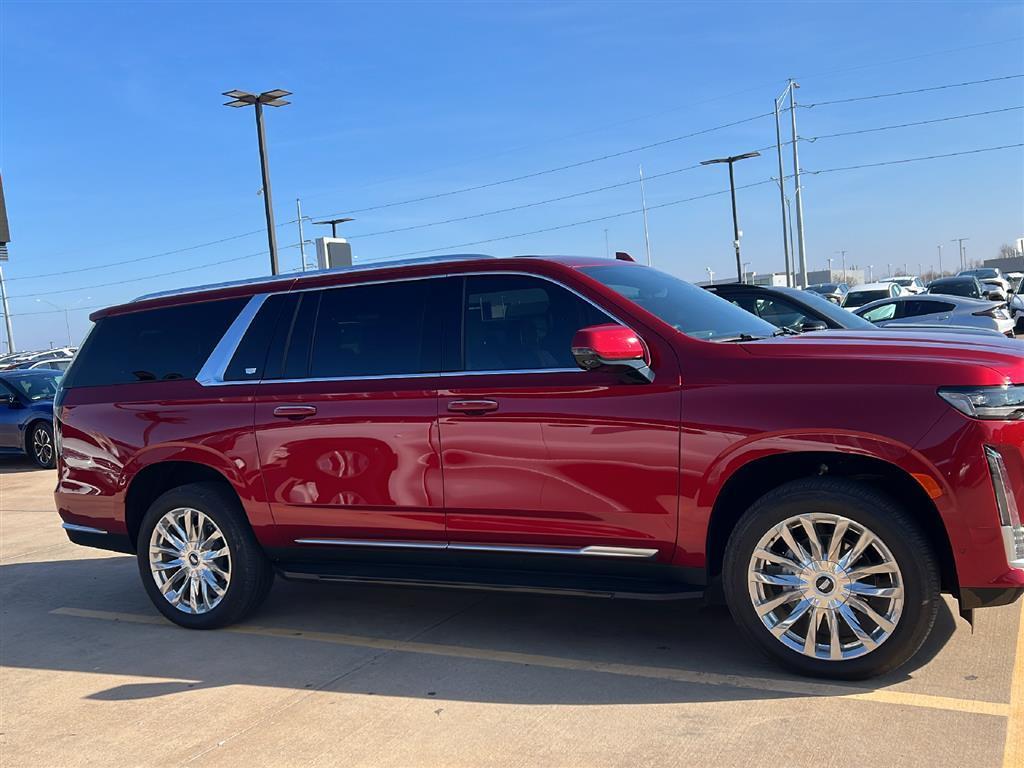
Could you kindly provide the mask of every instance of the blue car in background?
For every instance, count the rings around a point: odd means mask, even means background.
[[[53,432],[53,404],[63,372],[47,369],[13,370],[0,372],[0,454],[25,454],[40,468],[54,468],[56,461]]]

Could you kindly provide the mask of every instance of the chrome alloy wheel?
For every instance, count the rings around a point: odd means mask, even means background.
[[[748,567],[748,590],[753,607],[766,628],[787,647],[810,658],[837,661],[855,658],[873,651],[893,634],[904,609],[904,590],[901,572],[890,550],[876,534],[853,520],[835,514],[809,513],[788,518],[767,532],[758,542]]]
[[[33,453],[38,463],[44,467],[49,466],[53,459],[54,451],[53,442],[49,432],[44,427],[37,427],[33,430],[32,437],[32,447]]]
[[[169,511],[157,522],[150,539],[149,554],[150,570],[158,588],[168,602],[182,612],[190,614],[201,614],[209,612],[221,602],[230,584],[231,572],[231,552],[223,533],[210,517],[198,510],[189,508],[177,508]]]

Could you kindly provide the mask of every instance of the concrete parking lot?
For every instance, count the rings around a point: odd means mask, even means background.
[[[638,766],[642,765],[803,766],[1024,766],[1024,628],[1020,605],[980,612],[974,634],[948,604],[928,646],[910,666],[887,678],[851,686],[809,681],[783,674],[737,638],[726,611],[689,604],[612,601],[482,593],[277,583],[265,607],[248,623],[221,632],[189,632],[165,622],[146,600],[133,558],[75,547],[66,541],[52,504],[53,472],[35,471],[24,461],[0,458],[0,763],[4,766],[154,765],[281,766]]]

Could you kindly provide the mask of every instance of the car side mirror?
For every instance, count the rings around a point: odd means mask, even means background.
[[[577,331],[572,340],[571,347],[573,356],[578,366],[585,371],[601,370],[620,371],[635,381],[650,382],[654,380],[654,374],[649,365],[650,360],[646,346],[636,333],[627,327],[615,324],[604,324],[584,328]]]
[[[983,291],[983,298],[991,300],[998,300],[1001,296],[1001,292],[996,289]]]
[[[18,397],[12,393],[4,395],[4,402],[6,402],[7,407],[12,409],[21,408],[22,404]]]
[[[804,322],[799,325],[798,330],[802,333],[808,332],[828,330],[828,327],[826,323],[819,320],[810,320]]]

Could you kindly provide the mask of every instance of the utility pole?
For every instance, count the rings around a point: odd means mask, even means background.
[[[797,228],[797,232],[802,280],[802,287],[807,287],[807,263],[802,202],[802,192],[800,180],[800,168],[798,154],[798,138],[796,116],[796,109],[795,90],[800,87],[795,81],[791,80],[789,89],[791,118],[795,195]]]
[[[840,250],[835,252],[841,255],[841,260],[842,266],[843,278],[842,282],[847,282],[846,265],[846,250]]]
[[[867,282],[869,283],[873,282],[873,274],[872,269],[873,271],[873,265],[868,265],[867,270],[868,268],[868,277]]]
[[[643,221],[645,242],[647,265],[652,266],[651,250],[649,236],[647,210],[645,194],[645,190],[642,163],[639,167],[639,179],[642,203]]]
[[[606,258],[610,256],[608,230],[606,227],[604,231]]]
[[[301,202],[299,198],[296,198],[297,220],[298,225],[299,241],[301,264],[301,271],[306,272],[306,264],[304,247],[305,243],[303,231],[303,217],[301,209]]]
[[[957,242],[959,250],[958,253],[960,261],[960,270],[966,269],[966,252],[963,243],[970,238],[960,237],[951,240],[951,242]]]
[[[940,278],[943,276],[942,265],[942,248],[943,248],[942,244],[937,244],[938,252],[938,275]]]
[[[238,90],[225,91],[223,95],[232,98],[224,105],[239,108],[254,105],[257,130],[268,240],[272,275],[279,275],[279,268],[269,172],[263,120],[263,106],[281,107],[290,104],[282,98],[291,94],[287,90],[276,89],[256,95]]]
[[[892,277],[892,267],[891,263],[887,263],[887,277]]]
[[[788,202],[784,190],[784,183],[785,175],[783,157],[781,134],[780,102],[784,100],[790,85],[774,100],[774,109],[777,143],[777,153],[779,177],[780,198],[782,217],[782,228],[786,277],[786,285],[792,288],[791,247],[790,238],[787,238],[787,212]]]
[[[723,163],[728,164],[734,234],[734,243],[737,272],[737,278],[739,282],[743,282],[743,274],[740,245],[741,232],[739,228],[734,177],[734,164],[739,161],[760,156],[759,152],[755,151],[738,155],[702,161],[701,165],[719,164]]]
[[[827,257],[827,264],[829,276],[828,277],[828,281],[831,282],[832,278],[832,264],[834,260],[832,257]]]
[[[2,178],[0,176],[0,262],[5,262],[9,259],[7,246],[11,239],[3,189]],[[6,285],[2,265],[0,263],[0,304],[4,317],[7,335],[8,353],[16,352],[6,290]]]

